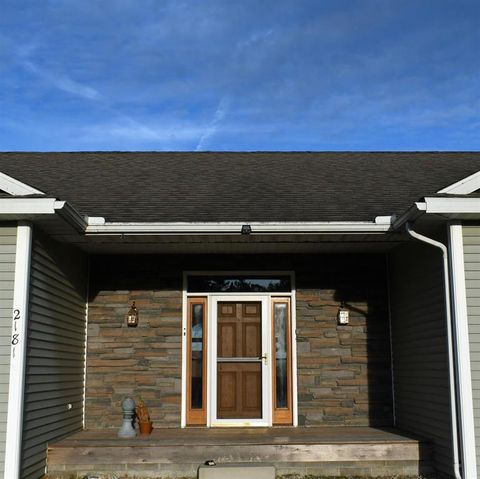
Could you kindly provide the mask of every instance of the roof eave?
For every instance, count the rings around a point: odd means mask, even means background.
[[[386,220],[384,216],[377,222],[246,222],[165,222],[143,223],[130,222],[126,223],[116,222],[106,222],[100,225],[96,219],[93,223],[89,223],[85,231],[86,236],[99,235],[208,235],[214,234],[231,235],[242,235],[242,228],[249,227],[249,234],[255,235],[266,234],[306,234],[329,233],[375,233],[380,234],[389,231],[391,227],[390,217]]]
[[[421,200],[413,204],[408,210],[393,221],[392,228],[398,231],[406,222],[414,222],[423,216],[436,216],[445,220],[480,220],[480,197],[437,197],[425,197]]]

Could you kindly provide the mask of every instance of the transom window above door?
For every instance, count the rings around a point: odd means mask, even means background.
[[[291,276],[249,276],[217,275],[213,276],[209,275],[193,275],[188,277],[187,282],[187,291],[192,293],[225,292],[239,293],[244,292],[258,292],[273,293],[282,292],[286,293],[291,291]]]

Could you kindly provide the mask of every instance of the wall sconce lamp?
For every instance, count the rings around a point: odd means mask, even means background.
[[[133,301],[132,305],[128,312],[127,317],[127,326],[130,327],[136,327],[138,324],[138,310],[135,305],[135,301]]]
[[[349,322],[349,310],[345,307],[345,303],[343,302],[342,302],[339,308],[337,315],[338,324],[341,325],[347,325]]]

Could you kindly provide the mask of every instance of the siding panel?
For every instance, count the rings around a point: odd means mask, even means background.
[[[12,313],[13,303],[15,260],[15,255],[17,231],[15,226],[0,226],[0,300],[1,304],[0,315],[0,477],[3,477],[4,465],[8,395],[10,362],[10,353]]]
[[[474,406],[475,438],[477,462],[477,468],[480,463],[480,226],[465,226],[462,228],[463,236],[465,277],[467,302],[470,355],[472,380],[472,391]]]
[[[390,255],[390,277],[391,305],[396,423],[399,428],[422,436],[432,441],[435,467],[445,474],[452,474],[452,463],[448,364],[444,302],[443,271],[441,253],[435,249],[419,244],[412,244],[399,247]]]
[[[30,300],[26,373],[22,461],[22,479],[38,479],[45,473],[47,443],[68,435],[82,428],[85,348],[87,258],[79,252],[50,240],[36,231],[34,235],[30,287]],[[68,409],[70,403],[72,408]]]

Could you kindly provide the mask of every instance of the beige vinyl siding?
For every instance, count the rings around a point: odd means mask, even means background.
[[[475,436],[477,463],[477,468],[480,468],[480,226],[463,226],[463,236],[464,258],[466,290],[468,318],[469,338],[472,384],[475,430]]]
[[[442,255],[440,249],[418,243],[414,243],[398,247],[392,252],[389,259],[393,355],[393,367],[396,423],[397,427],[421,436],[432,441],[434,465],[440,471],[447,474],[452,474],[452,458],[450,412],[450,398],[444,293]]]
[[[55,243],[35,230],[33,243],[30,288],[30,301],[25,386],[25,400],[21,475],[22,479],[36,479],[41,478],[45,470],[47,444],[82,428],[83,422],[83,404],[86,316],[87,261],[85,256],[76,250],[61,244]],[[73,407],[69,411],[69,403]]]
[[[17,233],[17,226],[10,226],[0,225],[0,477],[3,477],[4,469],[7,415],[10,360],[11,330],[14,286],[16,241]]]

